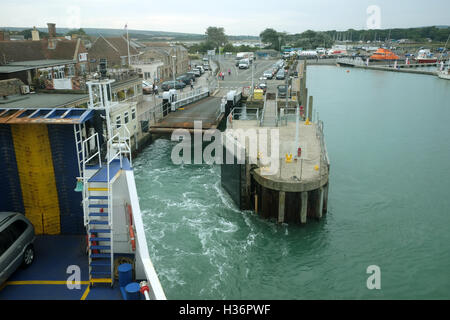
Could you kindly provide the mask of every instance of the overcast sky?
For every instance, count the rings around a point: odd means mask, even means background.
[[[368,19],[373,18],[373,14],[367,12],[368,6],[377,5],[380,9],[380,17],[379,24],[381,28],[412,27],[435,25],[450,25],[450,0],[296,0],[268,0],[248,1],[230,0],[221,1],[213,0],[173,0],[169,1],[137,0],[79,0],[75,1],[49,0],[33,0],[9,1],[1,0],[0,27],[46,27],[46,22],[54,22],[59,27],[111,28],[120,29],[128,23],[128,29],[198,33],[203,34],[208,26],[224,27],[227,35],[257,35],[267,27],[290,33],[299,33],[308,29],[317,30],[345,30],[349,28],[360,29],[366,28]]]

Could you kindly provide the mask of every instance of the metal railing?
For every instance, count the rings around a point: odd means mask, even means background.
[[[292,107],[287,107],[289,108],[284,107],[283,109],[282,107],[283,113],[282,115],[280,110],[280,113],[278,118],[278,122],[280,126],[286,126],[288,122],[292,122],[296,121],[296,109],[298,108]]]
[[[263,109],[261,113],[261,116],[259,122],[259,126],[263,126],[263,121],[266,107],[267,97],[268,94],[267,93],[264,97],[264,100]]]
[[[149,121],[149,125],[152,121],[154,123],[153,124],[159,121],[163,118],[164,113],[163,112],[163,104],[161,101],[160,103],[150,106],[146,111],[139,113],[137,117],[139,122],[140,121]]]
[[[189,92],[188,92],[181,94],[179,93],[175,94],[175,101],[171,103],[172,108],[172,112],[173,111],[183,106],[199,100],[209,95],[209,89],[204,87],[202,87]]]
[[[95,133],[86,139],[82,141],[82,153],[81,164],[82,170],[81,177],[77,178],[83,182],[82,198],[84,218],[84,223],[85,227],[89,222],[88,215],[89,211],[87,206],[88,204],[88,177],[86,177],[86,166],[92,159],[98,158],[98,164],[101,169],[102,166],[100,149],[99,138],[98,133]],[[94,143],[94,148],[96,151],[86,159],[89,150],[88,146],[92,140]]]
[[[259,120],[259,109],[257,108],[237,107],[234,107],[236,108],[233,108],[231,112],[230,112],[232,121],[233,120]]]
[[[360,66],[366,66],[366,64],[362,58],[361,57],[351,58],[345,57],[347,58],[337,58],[336,62],[338,63],[342,63],[351,65]]]
[[[324,140],[323,126],[323,121],[318,119],[318,114],[317,112],[316,119],[316,137],[319,141],[320,151],[319,172],[321,177],[322,177],[328,173],[330,163],[326,147]]]

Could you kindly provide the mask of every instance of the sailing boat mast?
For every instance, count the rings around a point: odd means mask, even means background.
[[[440,58],[439,60],[443,61],[442,60],[442,56],[446,50],[447,45],[450,38],[450,32],[449,35],[445,44],[443,51],[441,53]]]

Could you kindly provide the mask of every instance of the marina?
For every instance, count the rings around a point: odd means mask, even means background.
[[[422,299],[446,297],[448,293],[447,268],[450,262],[446,244],[450,240],[446,231],[448,217],[445,213],[450,204],[445,195],[448,188],[449,165],[448,128],[444,119],[449,117],[449,109],[441,102],[450,100],[448,83],[435,77],[398,73],[382,73],[361,69],[346,73],[345,69],[332,66],[308,66],[308,89],[325,124],[328,154],[332,161],[327,216],[319,221],[311,220],[302,228],[292,224],[276,224],[249,210],[239,210],[234,201],[221,186],[221,168],[217,165],[173,165],[169,156],[175,143],[165,139],[157,139],[135,160],[136,182],[153,259],[169,299],[182,299],[188,296],[197,299],[271,299],[275,296],[281,299]],[[365,268],[375,260],[382,266],[389,266],[384,275],[386,284],[381,292],[367,290],[361,283],[366,281]],[[410,92],[411,88],[424,90],[420,96],[397,95],[399,91]],[[415,291],[404,277],[405,269],[414,279]],[[154,189],[149,189],[146,181],[153,181]],[[419,136],[416,128],[423,128]],[[189,181],[188,186],[179,181]]]
[[[157,3],[79,3],[74,7],[42,0],[32,16],[28,5],[5,4],[0,29],[0,275],[0,301],[13,307],[10,301],[77,300],[136,301],[152,317],[161,310],[167,319],[247,317],[283,318],[278,312],[298,313],[298,305],[280,307],[276,300],[305,300],[436,300],[450,298],[450,214],[450,129],[450,58],[449,54],[450,28],[446,23],[449,4],[420,8],[416,0],[406,6],[393,1],[369,6],[353,0],[345,6],[330,1],[322,7],[311,3],[223,3],[211,9],[197,3],[173,2],[168,9]],[[136,314],[138,307],[127,308]]]
[[[336,61],[337,65],[372,70],[384,71],[406,73],[414,74],[431,75],[437,75],[439,69],[439,64],[435,63],[424,63],[388,65],[368,65],[361,59],[341,58]],[[424,68],[428,68],[434,70],[424,70]]]

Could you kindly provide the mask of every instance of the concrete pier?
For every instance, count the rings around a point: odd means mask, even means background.
[[[224,187],[234,199],[242,210],[253,210],[265,218],[274,219],[280,223],[286,222],[307,223],[307,218],[320,219],[326,211],[327,206],[329,166],[326,150],[322,149],[321,133],[321,125],[315,123],[307,124],[303,121],[299,121],[299,145],[295,147],[295,141],[296,123],[292,122],[276,127],[260,127],[258,120],[233,120],[232,127],[227,129],[225,133],[228,137],[228,141],[239,141],[242,134],[247,135],[254,131],[258,141],[271,130],[277,130],[279,135],[279,147],[278,154],[274,155],[258,146],[256,151],[260,158],[252,165],[249,144],[244,148],[245,154],[245,164],[222,164],[222,179],[226,176],[229,181],[221,181]],[[232,192],[230,182],[240,185],[240,193]],[[265,162],[270,160],[278,163],[278,167],[271,171],[272,167]],[[225,149],[231,150],[236,148],[224,140]],[[271,150],[271,138],[267,137],[268,143],[267,150]],[[302,148],[300,157],[294,151],[298,152],[298,148]]]
[[[337,65],[347,67],[352,67],[372,70],[393,72],[408,73],[427,75],[436,75],[438,71],[420,70],[416,70],[412,68],[431,66],[436,66],[437,68],[437,63],[427,64],[420,63],[410,64],[398,64],[396,69],[393,65],[371,65],[370,62],[368,66],[360,60],[359,61],[352,59],[347,58],[337,59]]]
[[[302,224],[322,218],[328,209],[329,161],[325,146],[323,131],[323,122],[318,119],[312,121],[313,107],[313,96],[308,98],[306,84],[306,69],[303,60],[294,66],[300,76],[292,81],[292,96],[286,105],[285,99],[276,103],[271,97],[275,94],[268,91],[263,107],[247,106],[245,111],[246,117],[241,117],[238,109],[230,114],[231,119],[227,118],[227,128],[223,135],[223,146],[224,162],[221,166],[222,185],[241,210],[253,210],[261,217],[274,220],[279,223],[291,223]],[[225,158],[229,153],[233,158],[231,164]],[[297,110],[301,102],[304,108],[302,114]],[[305,114],[310,118],[305,120]]]

